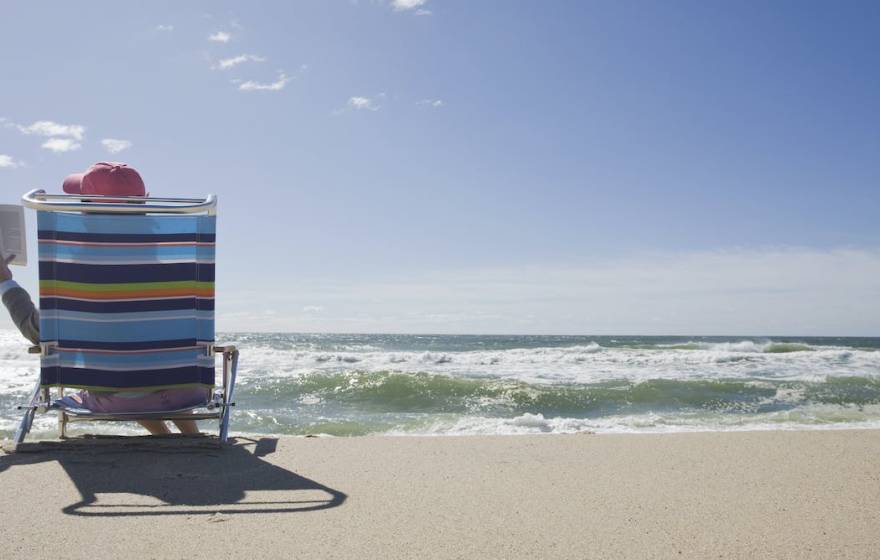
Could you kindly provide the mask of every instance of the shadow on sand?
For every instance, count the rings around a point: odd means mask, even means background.
[[[304,512],[334,508],[345,502],[347,494],[296,474],[263,459],[275,451],[278,440],[274,438],[233,438],[224,447],[209,438],[170,437],[89,438],[65,441],[22,444],[17,453],[0,456],[0,477],[4,470],[37,463],[58,462],[80,493],[81,500],[62,508],[68,515],[93,516],[211,515]]]

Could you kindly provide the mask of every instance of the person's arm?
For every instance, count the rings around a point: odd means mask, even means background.
[[[0,294],[2,294],[2,302],[6,307],[14,323],[24,337],[36,345],[40,343],[39,324],[39,313],[27,292],[16,283],[8,266],[14,257],[14,254],[4,258],[0,258]]]

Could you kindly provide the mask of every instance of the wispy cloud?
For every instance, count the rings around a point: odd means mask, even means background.
[[[386,93],[380,93],[372,97],[360,96],[353,96],[349,98],[344,106],[331,112],[334,116],[343,114],[348,112],[365,110],[374,112],[379,110],[381,107],[378,100],[383,100],[387,98]]]
[[[106,138],[101,140],[102,145],[109,153],[114,154],[121,152],[128,149],[133,145],[131,141],[123,139]]]
[[[298,279],[277,286],[277,290],[290,295],[274,299],[271,308],[278,311],[276,324],[269,325],[258,318],[248,321],[228,320],[229,328],[273,330],[379,332],[517,333],[522,334],[613,334],[624,332],[665,335],[675,334],[864,335],[880,330],[880,247],[869,249],[761,248],[728,251],[643,254],[612,258],[598,257],[576,263],[507,267],[471,268],[423,273],[412,271],[380,278],[363,276],[328,285],[327,281]],[[230,306],[232,311],[253,309],[255,293]],[[333,302],[322,314],[304,315],[304,306]]]
[[[213,67],[215,69],[226,70],[247,62],[265,62],[265,58],[250,54],[243,54],[233,57],[219,60]]]
[[[174,26],[169,24],[160,24],[155,27],[156,32],[157,31],[164,32],[170,32],[174,30]]]
[[[415,11],[415,15],[418,16],[430,16],[434,13],[430,10],[424,9],[419,9]]]
[[[363,110],[378,111],[381,107],[372,99],[367,97],[357,96],[352,96],[347,102],[347,107],[356,110]]]
[[[218,31],[208,36],[208,40],[214,42],[224,43],[228,43],[231,39],[231,34],[222,31]]]
[[[15,159],[11,156],[6,154],[0,154],[0,169],[15,169],[23,166],[23,162]]]
[[[80,142],[84,137],[85,131],[85,127],[81,125],[69,125],[61,124],[51,121],[37,121],[29,125],[16,125],[17,129],[24,134],[31,135],[60,137],[67,137]]]
[[[427,106],[437,108],[444,106],[445,102],[441,99],[423,99],[419,101],[418,100],[417,105]]]
[[[427,0],[392,0],[391,3],[392,6],[395,11],[404,11],[411,10],[419,8],[427,3]]]
[[[237,83],[240,91],[281,91],[292,78],[281,72],[278,78],[275,82],[267,83],[258,82],[250,80],[242,82],[234,79],[233,83]]]
[[[72,138],[63,138],[53,137],[44,142],[41,147],[48,150],[58,153],[73,151],[82,148],[81,144]]]

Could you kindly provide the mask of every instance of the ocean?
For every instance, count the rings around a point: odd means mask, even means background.
[[[232,428],[233,433],[349,436],[380,435],[448,435],[601,432],[661,432],[880,427],[880,338],[580,336],[485,336],[227,333],[217,336],[219,342],[236,344],[242,353]],[[17,332],[0,330],[0,438],[11,436],[20,414],[14,406],[24,402],[38,372],[38,357],[26,354],[26,343]],[[41,415],[35,424],[34,435],[52,435],[56,422],[54,415]],[[101,425],[103,433],[140,433],[137,425]]]

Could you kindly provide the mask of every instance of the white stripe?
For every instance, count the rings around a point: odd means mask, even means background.
[[[204,320],[212,320],[215,318],[203,318],[196,315],[161,317],[127,318],[121,319],[104,318],[100,319],[74,317],[62,315],[53,315],[45,314],[45,320],[60,320],[76,322],[99,323],[126,323],[148,321],[172,321],[189,319]]]

